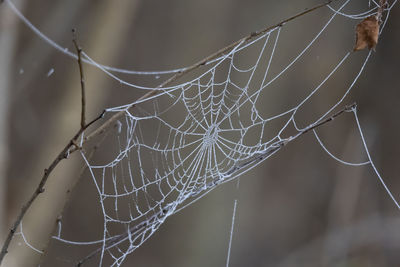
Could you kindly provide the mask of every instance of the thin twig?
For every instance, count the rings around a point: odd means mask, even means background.
[[[274,29],[280,27],[289,22],[297,18],[321,8],[328,5],[335,0],[330,0],[326,2],[315,6],[286,19],[272,26],[270,26],[262,30],[250,33],[248,36],[244,37],[233,43],[221,49],[207,57],[184,69],[178,72],[170,78],[162,83],[153,90],[145,94],[134,102],[135,103],[153,96],[157,94],[161,88],[165,87],[178,79],[188,73],[206,64],[210,61],[225,54],[241,43],[246,43],[265,33]],[[88,135],[83,141],[86,142],[98,135],[103,133],[109,129],[113,124],[113,123],[124,115],[126,111],[122,110],[111,117],[101,126]],[[136,106],[136,104],[132,104],[125,110],[130,110]]]
[[[331,116],[324,120],[316,124],[309,127],[308,127],[302,131],[301,130],[301,135],[302,135],[321,126],[322,125],[333,120],[337,117],[346,112],[352,112],[357,107],[356,103],[352,103],[354,104],[348,105]]]
[[[384,10],[388,5],[388,4],[387,0],[380,0],[379,3],[379,5],[377,13],[377,19],[380,24],[382,21],[382,15],[384,11]]]
[[[81,56],[82,52],[82,48],[78,45],[76,34],[76,30],[74,29],[72,30],[73,36],[73,43],[77,51],[78,58],[77,60],[79,67],[80,76],[81,92],[81,128],[84,128],[86,124],[85,120],[86,120],[85,116],[86,112],[86,105],[85,82]]]

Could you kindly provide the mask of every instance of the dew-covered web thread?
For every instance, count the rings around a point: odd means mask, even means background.
[[[285,27],[278,27],[248,43],[240,43],[228,53],[208,64],[208,69],[190,81],[165,88],[151,100],[144,100],[133,109],[128,109],[130,105],[107,109],[110,113],[124,111],[125,115],[120,121],[115,138],[119,144],[119,149],[113,160],[103,165],[93,165],[82,152],[97,190],[104,217],[104,230],[101,248],[93,253],[100,254],[100,266],[105,255],[111,256],[116,266],[121,264],[127,255],[131,253],[152,235],[168,217],[197,200],[219,185],[235,178],[254,167],[278,151],[285,145],[328,116],[342,102],[359,77],[372,52],[368,53],[341,98],[337,99],[318,119],[303,127],[298,127],[295,117],[297,111],[311,99],[314,94],[323,89],[325,84],[351,57],[351,52],[344,53],[319,82],[298,104],[274,115],[265,116],[260,110],[265,92],[273,89],[274,82],[289,72],[292,66],[297,64],[336,16],[346,15],[335,11],[331,18],[301,52],[276,74],[272,75],[269,71],[274,61],[281,34]],[[243,58],[249,49],[258,49],[257,56],[243,64]],[[111,229],[115,224],[123,225],[124,232],[114,233]],[[355,17],[359,19],[371,13],[366,13]],[[278,121],[279,126],[270,126]],[[272,136],[270,128],[275,132]]]
[[[297,122],[296,116],[320,91],[327,90],[325,85],[332,80],[339,71],[355,57],[355,53],[346,51],[329,60],[329,69],[309,88],[301,88],[306,94],[290,107],[283,103],[280,112],[273,113],[265,111],[265,102],[272,101],[276,84],[284,79],[291,79],[291,74],[313,48],[335,19],[345,17],[356,22],[375,13],[379,4],[371,1],[367,11],[359,14],[349,15],[343,9],[352,1],[348,0],[335,7],[328,6],[332,12],[318,31],[295,55],[282,65],[274,66],[283,51],[277,52],[287,25],[283,24],[250,41],[243,41],[223,55],[210,61],[195,75],[186,81],[158,89],[132,84],[117,77],[115,73],[117,69],[104,66],[97,63],[84,53],[87,61],[123,84],[145,90],[160,90],[151,97],[122,106],[106,109],[108,115],[123,111],[125,115],[118,120],[116,129],[111,135],[116,148],[113,158],[101,165],[89,159],[84,150],[80,152],[87,166],[98,195],[99,204],[103,214],[103,235],[101,240],[88,242],[67,241],[62,235],[61,221],[55,239],[71,245],[99,245],[97,249],[81,262],[99,255],[99,266],[103,265],[106,256],[112,259],[112,266],[120,266],[129,254],[142,245],[163,223],[167,218],[201,198],[219,185],[232,180],[253,168],[276,153],[284,146],[310,130],[327,118],[341,105],[359,78],[373,51],[363,53],[364,57],[357,66],[348,82],[341,84],[343,91],[323,112],[303,126]],[[355,106],[347,110],[355,115],[355,124],[359,130],[368,159],[360,163],[350,163],[336,157],[328,151],[314,130],[316,140],[332,157],[342,163],[356,166],[371,165],[394,202],[398,205],[373,164],[357,116]],[[391,9],[397,1],[393,1],[386,10],[381,29],[385,26]],[[171,72],[149,73],[163,75]],[[329,50],[320,56],[329,55]]]

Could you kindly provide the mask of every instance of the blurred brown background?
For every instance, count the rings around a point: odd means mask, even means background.
[[[399,212],[387,195],[370,166],[352,167],[342,165],[330,158],[316,142],[312,134],[307,134],[240,178],[240,188],[236,191],[236,182],[224,184],[180,213],[169,218],[154,236],[127,258],[123,266],[225,266],[234,199],[238,200],[230,263],[230,267],[239,266],[400,266]],[[273,24],[322,1],[272,1],[206,0],[200,1],[108,0],[38,0],[32,1],[14,0],[15,4],[31,22],[52,39],[73,52],[71,28],[76,28],[82,49],[99,62],[123,68],[145,70],[161,70],[187,66],[251,32]],[[0,223],[2,240],[22,205],[34,190],[44,169],[79,128],[80,96],[79,77],[77,63],[49,46],[16,18],[4,2],[0,7],[0,176]],[[357,102],[359,115],[374,163],[397,198],[400,194],[399,170],[399,81],[400,13],[398,3],[394,8],[377,47],[364,72],[344,104]],[[45,191],[23,222],[24,232],[35,247],[44,248],[66,198],[83,210],[66,208],[62,224],[76,226],[75,238],[91,229],[90,214],[85,202],[96,196],[87,177],[70,193],[66,193],[78,179],[83,165],[78,155],[62,163],[53,174]],[[344,18],[328,29],[323,39],[303,63],[298,79],[288,80],[286,91],[265,99],[265,105],[282,110],[306,95],[297,92],[313,87],[321,78],[323,66],[334,66],[345,52],[352,49],[356,21]],[[121,85],[94,68],[84,64],[86,75],[88,118],[94,118],[106,107],[125,104],[144,93]],[[359,162],[366,159],[351,115],[345,115],[319,130],[324,142],[333,153],[348,161]],[[279,43],[281,57],[296,55],[329,18],[331,12],[325,8],[287,25]],[[304,124],[315,119],[314,111],[327,110],[358,70],[366,50],[351,58],[348,77],[342,74],[329,84],[332,90],[324,91],[299,117]],[[40,255],[27,248],[19,234],[12,245],[4,266],[37,266]],[[43,266],[72,266],[79,253],[52,242]],[[353,13],[366,11],[369,0],[354,1],[346,11]],[[140,78],[121,76],[132,82],[141,82]],[[160,80],[154,79],[147,83],[155,87]],[[97,266],[95,260],[86,266]]]

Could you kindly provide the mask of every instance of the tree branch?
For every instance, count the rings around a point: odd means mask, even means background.
[[[322,125],[327,123],[333,120],[337,117],[346,112],[351,112],[357,108],[357,104],[355,103],[353,103],[353,104],[345,106],[345,107],[334,114],[330,117],[329,117],[322,121],[316,124],[310,126],[306,128],[302,131],[301,130],[300,135],[302,135],[321,126]]]
[[[74,29],[72,30],[73,36],[73,43],[77,51],[78,58],[77,60],[79,67],[80,76],[81,92],[81,128],[84,128],[86,124],[85,120],[86,120],[85,116],[86,112],[86,105],[85,86],[85,82],[83,69],[82,65],[82,61],[81,57],[82,49],[78,44],[76,34],[76,30]]]

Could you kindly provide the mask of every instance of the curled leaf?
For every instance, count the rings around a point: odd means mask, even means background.
[[[374,16],[369,16],[357,25],[356,30],[356,43],[353,51],[357,51],[362,50],[368,47],[368,49],[374,49],[376,46],[378,41],[379,31],[379,20]]]

